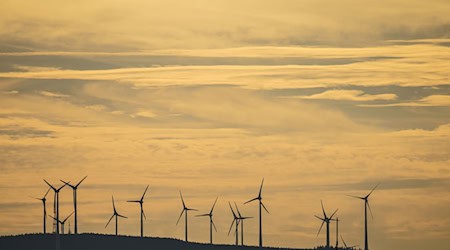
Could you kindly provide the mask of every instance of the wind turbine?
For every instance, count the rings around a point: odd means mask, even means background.
[[[264,180],[264,178],[263,177],[261,184],[258,196],[244,203],[245,204],[257,200],[259,201],[259,247],[261,247],[263,246],[262,233],[262,209],[260,208],[264,208],[265,211],[270,214],[269,212],[262,202],[262,191]]]
[[[188,208],[185,204],[181,191],[180,190],[180,195],[183,207],[183,209],[177,221],[176,225],[178,225],[179,222],[184,212],[185,216],[185,241],[188,242],[188,211],[199,211],[196,209]]]
[[[326,223],[326,248],[330,248],[330,236],[329,227],[330,221],[334,220],[332,218],[338,210],[337,208],[334,213],[329,217],[326,214],[323,204],[322,200],[321,199],[321,204],[324,218],[322,218],[316,215],[314,216],[320,220],[322,220],[322,223],[317,234],[318,236],[322,228],[324,223]]]
[[[341,240],[342,240],[345,247],[345,249],[353,249],[358,246],[360,245],[349,246],[351,247],[347,246],[347,245],[342,236],[341,234]]]
[[[229,204],[231,211],[233,215],[233,220],[230,226],[230,228],[228,234],[229,235],[233,226],[234,222],[235,224],[235,241],[236,247],[238,244],[238,226],[240,222],[239,218],[234,211],[232,207],[230,201]]]
[[[66,186],[66,184],[65,184],[58,188],[56,188],[49,183],[44,179],[44,182],[54,191],[55,195],[54,204],[56,204],[56,217],[55,221],[57,222],[56,233],[57,234],[59,234],[59,200],[59,194],[60,190]]]
[[[60,219],[54,218],[54,217],[50,215],[50,217],[57,221],[57,222],[61,224],[61,230],[63,235],[64,233],[64,225],[67,220],[74,212],[71,213],[71,214],[66,217],[63,221],[58,220]]]
[[[336,217],[336,249],[338,249],[338,247],[339,241],[338,243],[339,236],[338,238],[339,232],[338,234],[339,230],[338,232],[339,228],[338,230],[339,226],[339,219],[340,218]]]
[[[364,209],[364,213],[365,233],[365,245],[364,250],[368,250],[368,234],[367,215],[367,209],[368,207],[372,217],[373,219],[373,214],[372,214],[370,206],[368,200],[369,197],[372,193],[378,186],[380,184],[377,184],[367,195],[363,197],[355,196],[349,196],[351,197],[360,199],[364,200],[364,205],[365,205]]]
[[[38,198],[32,197],[32,198],[42,201],[43,205],[43,233],[46,234],[46,218],[47,214],[46,209],[46,197],[49,192],[51,188],[49,188],[43,197],[44,198]]]
[[[143,237],[143,216],[146,220],[146,216],[143,209],[144,197],[148,189],[149,185],[148,184],[143,194],[139,200],[130,200],[126,202],[132,202],[139,203],[140,207],[140,218],[141,228],[140,226],[141,237]]]
[[[115,225],[116,223],[115,232],[116,237],[118,234],[118,217],[126,218],[128,218],[124,216],[119,214],[116,209],[115,206],[114,199],[112,195],[113,214],[107,223],[105,227],[105,229],[113,218],[114,216],[115,218]]]
[[[196,217],[208,216],[210,220],[210,244],[213,244],[213,238],[212,230],[213,226],[216,232],[217,232],[216,226],[215,225],[213,221],[213,211],[216,204],[218,198],[217,197],[209,213],[207,214],[196,215],[198,216]]]
[[[79,181],[76,185],[72,185],[68,183],[70,182],[66,182],[62,180],[59,180],[64,183],[73,189],[73,195],[74,211],[75,215],[73,216],[75,217],[74,222],[75,220],[74,229],[74,234],[78,234],[77,219],[77,189],[80,184],[88,177],[86,175],[84,178]]]
[[[238,218],[241,224],[241,245],[244,246],[244,220],[249,219],[254,217],[248,217],[242,216],[240,212],[236,203],[235,204],[236,209],[238,213],[239,218],[238,216]]]

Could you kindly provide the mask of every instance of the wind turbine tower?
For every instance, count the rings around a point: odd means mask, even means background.
[[[61,180],[59,180],[73,189],[73,198],[75,218],[74,221],[75,221],[74,228],[74,234],[78,234],[78,230],[77,217],[78,219],[77,212],[77,189],[80,184],[88,177],[86,175],[84,178],[79,181],[76,185],[72,185],[68,182]]]
[[[380,184],[377,184],[367,195],[363,197],[355,196],[349,196],[352,197],[357,198],[363,200],[364,202],[364,217],[365,235],[365,243],[364,250],[368,250],[369,249],[368,244],[368,233],[367,214],[367,209],[368,207],[372,217],[373,219],[373,215],[371,211],[370,205],[368,199],[369,197],[372,193],[378,186]]]
[[[46,197],[49,192],[51,188],[50,187],[42,198],[38,198],[32,197],[32,198],[42,201],[43,207],[43,233],[46,234],[46,219],[47,215],[46,208]]]
[[[179,222],[184,212],[185,216],[185,241],[188,242],[188,211],[199,211],[196,209],[188,208],[185,203],[182,194],[180,190],[180,195],[183,207],[183,209],[177,221],[176,225],[178,225]]]
[[[334,220],[333,217],[336,213],[338,210],[337,208],[334,213],[329,217],[327,215],[323,206],[322,200],[321,203],[323,214],[324,217],[322,218],[316,215],[314,216],[317,218],[322,221],[322,223],[317,234],[318,236],[325,222],[326,224],[326,247],[329,248],[330,248],[330,235],[329,226],[330,222]]]
[[[143,221],[144,217],[146,220],[146,216],[145,213],[143,209],[144,198],[149,186],[147,184],[147,186],[143,194],[139,200],[130,200],[126,202],[132,202],[139,203],[140,207],[140,232],[142,238],[144,234],[143,229]]]
[[[58,188],[56,188],[49,183],[44,179],[44,182],[53,190],[55,194],[54,203],[54,208],[56,208],[56,220],[55,218],[56,224],[56,234],[59,234],[59,224],[58,224],[60,220],[59,219],[59,194],[60,190],[66,186],[66,184],[65,184]]]
[[[235,245],[238,246],[238,226],[240,222],[239,218],[234,211],[232,207],[230,202],[229,201],[229,206],[231,211],[233,215],[233,220],[230,226],[230,228],[228,232],[228,236],[229,235],[233,226],[234,223],[235,225]]]
[[[107,223],[105,227],[105,229],[113,218],[114,216],[115,218],[115,234],[117,237],[118,233],[118,217],[126,218],[128,218],[118,213],[115,207],[114,199],[112,195],[113,214]]]
[[[262,202],[262,191],[264,180],[264,178],[263,177],[261,184],[258,196],[244,203],[245,204],[249,203],[250,202],[258,200],[259,202],[259,247],[262,247],[263,245],[262,232],[262,209],[263,207],[265,211],[270,214],[266,207],[265,206]]]
[[[238,218],[241,224],[241,246],[244,246],[244,220],[249,219],[254,217],[248,217],[242,216],[240,212],[236,203],[235,202],[235,206],[239,217]]]
[[[338,232],[339,228],[338,230],[339,226],[339,219],[340,218],[336,217],[336,249],[338,249],[338,245],[339,243],[338,239],[339,239],[338,235],[340,234]]]
[[[199,217],[208,216],[210,221],[210,244],[213,244],[213,236],[212,229],[214,226],[214,229],[217,233],[217,230],[213,220],[213,211],[216,204],[218,198],[217,197],[209,213],[208,214],[204,214],[198,215],[196,216]]]

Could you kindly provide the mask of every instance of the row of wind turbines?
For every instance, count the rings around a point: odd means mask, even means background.
[[[46,219],[47,215],[46,206],[46,197],[51,189],[54,191],[54,216],[50,216],[55,221],[55,233],[60,235],[60,226],[63,235],[64,233],[64,224],[74,213],[74,234],[78,234],[77,197],[77,190],[80,185],[88,176],[84,176],[75,186],[61,179],[62,184],[58,187],[52,185],[44,179],[44,182],[50,187],[42,198],[34,198],[42,201],[43,207],[43,231],[46,235]],[[230,202],[228,202],[233,218],[227,235],[229,235],[234,225],[235,245],[239,245],[239,224],[241,227],[241,245],[244,246],[244,220],[254,218],[242,215],[236,203],[234,203],[234,209]],[[61,221],[59,217],[59,192],[66,186],[72,188],[73,192],[73,199],[74,211]],[[318,236],[326,223],[326,248],[330,248],[330,222],[336,221],[336,249],[338,246],[338,228],[339,218],[333,219],[338,210],[337,209],[328,217],[321,199],[321,204],[323,217],[315,215],[315,217],[322,221],[321,225],[317,234]],[[254,201],[258,201],[259,215],[259,247],[263,247],[262,214],[262,210],[270,214],[268,210],[262,201],[262,194],[264,179],[263,177],[259,190],[258,196],[245,202],[244,205]],[[368,236],[367,213],[368,208],[373,218],[369,202],[369,197],[378,186],[377,184],[366,196],[348,196],[359,199],[364,200],[364,215],[365,243],[364,250],[368,250]],[[144,238],[144,226],[143,221],[146,217],[143,207],[144,199],[149,187],[148,184],[139,200],[129,200],[126,202],[134,203],[138,203],[140,207],[140,236]],[[183,208],[179,217],[176,223],[178,225],[183,215],[185,216],[185,241],[188,242],[188,211],[198,211],[197,209],[189,208],[186,203],[180,190],[180,196]],[[217,233],[217,229],[214,223],[213,216],[214,209],[218,199],[217,197],[208,213],[196,215],[196,217],[209,217],[210,244],[213,244],[213,228]],[[113,213],[105,226],[105,228],[109,225],[113,218],[115,218],[115,235],[118,235],[118,218],[128,218],[118,212],[115,205],[114,197],[112,196]],[[347,249],[353,249],[353,247],[348,247],[341,235],[342,241]]]

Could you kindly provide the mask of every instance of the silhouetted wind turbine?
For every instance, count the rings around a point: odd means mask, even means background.
[[[244,203],[245,204],[257,200],[259,201],[259,247],[261,247],[263,246],[262,233],[262,211],[261,207],[263,207],[264,208],[266,212],[270,214],[269,212],[262,202],[262,191],[264,180],[264,178],[263,177],[261,184],[258,196]]]
[[[114,199],[112,195],[113,214],[107,223],[105,227],[105,229],[113,218],[114,216],[115,218],[115,225],[116,223],[115,230],[115,234],[117,237],[118,233],[118,217],[126,218],[128,218],[124,216],[119,214],[116,209],[115,206]]]
[[[185,204],[181,191],[180,192],[180,196],[182,201],[183,209],[177,221],[176,225],[178,225],[179,222],[183,214],[184,212],[185,214],[185,241],[188,242],[188,211],[199,211],[196,209],[188,208]]]
[[[317,234],[318,236],[322,228],[324,223],[326,223],[326,247],[329,248],[330,248],[330,240],[329,223],[333,220],[332,218],[338,210],[337,208],[334,213],[329,217],[327,216],[323,205],[322,201],[321,199],[321,204],[324,218],[318,217],[320,216],[315,215],[315,217],[323,221],[322,222],[322,223]]]
[[[74,229],[74,234],[78,234],[77,219],[77,189],[80,184],[88,177],[86,175],[84,178],[79,181],[76,185],[72,185],[68,183],[70,182],[66,182],[62,180],[59,180],[64,183],[73,189],[73,194],[74,212],[74,218],[75,216],[74,222],[75,220]]]
[[[238,213],[239,218],[238,216],[238,218],[241,224],[241,245],[244,246],[244,220],[249,219],[254,217],[248,217],[242,216],[240,212],[236,203],[235,204],[236,209]]]
[[[44,181],[55,193],[55,197],[54,202],[56,205],[56,219],[55,219],[57,223],[56,232],[58,235],[59,233],[59,224],[58,224],[60,220],[59,219],[59,194],[60,190],[66,186],[66,184],[65,184],[58,188],[53,187],[53,186],[44,179]]]
[[[338,243],[339,235],[339,230],[338,232],[339,228],[339,219],[340,218],[336,217],[336,249],[338,249],[338,247],[339,241]]]
[[[64,225],[67,220],[74,212],[71,213],[71,214],[67,216],[64,220],[60,221],[59,219],[55,218],[54,217],[50,215],[50,217],[57,221],[60,225],[61,223],[61,231],[63,235],[64,233]]]
[[[140,222],[141,226],[140,229],[141,233],[141,237],[143,237],[143,218],[147,219],[145,213],[143,209],[144,198],[149,186],[148,184],[143,194],[139,200],[130,200],[126,202],[135,202],[140,204]]]
[[[61,224],[62,235],[63,233],[64,235],[64,226],[65,222],[69,219],[69,217],[73,214],[75,213],[73,211],[71,214],[67,216],[64,220],[60,222]]]
[[[46,218],[47,214],[46,209],[46,197],[49,192],[51,188],[49,188],[43,197],[44,198],[38,198],[32,197],[32,198],[42,201],[43,205],[43,233],[46,234]]]
[[[346,249],[353,249],[358,246],[360,245],[349,246],[351,247],[347,246],[347,245],[342,236],[341,234],[341,240],[342,240],[344,245]]]
[[[210,220],[210,244],[213,244],[213,237],[212,230],[213,226],[216,232],[217,232],[216,226],[215,225],[213,221],[213,211],[216,204],[218,198],[216,198],[215,202],[214,202],[212,207],[209,213],[207,214],[196,215],[198,216],[196,217],[208,216]]]
[[[364,210],[365,214],[364,212],[365,233],[365,245],[364,250],[368,250],[368,235],[367,216],[367,209],[368,207],[372,217],[373,219],[373,217],[370,206],[368,200],[369,197],[372,193],[378,186],[380,184],[377,184],[366,196],[362,197],[356,196],[352,196],[350,195],[348,196],[352,197],[364,200],[365,209]]]
[[[238,244],[238,226],[240,221],[239,218],[234,211],[232,207],[230,201],[229,203],[230,209],[233,215],[233,220],[230,226],[230,228],[228,234],[229,235],[233,226],[234,223],[235,225],[235,241],[236,247]]]

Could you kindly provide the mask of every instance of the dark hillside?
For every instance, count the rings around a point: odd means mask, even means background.
[[[231,245],[214,245],[199,243],[188,243],[175,239],[146,237],[144,238],[128,236],[119,236],[95,234],[63,235],[45,234],[25,234],[27,235],[7,236],[0,236],[0,250],[50,250],[54,249],[69,250],[123,250],[127,249],[138,250],[144,249],[165,250],[212,250],[226,250],[241,249],[255,250],[260,248],[252,246],[247,246],[243,247]],[[261,248],[264,249],[282,249],[280,248]]]

